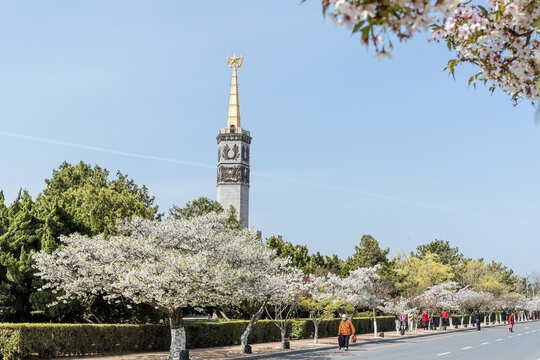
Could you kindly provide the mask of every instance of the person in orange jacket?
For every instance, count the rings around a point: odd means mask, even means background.
[[[348,351],[349,344],[349,340],[351,335],[355,334],[355,329],[352,323],[352,321],[347,319],[347,315],[343,313],[342,317],[342,321],[340,321],[340,323],[338,331],[338,337],[342,336],[344,341],[339,343],[339,349],[341,350],[342,347],[345,347],[345,350]]]

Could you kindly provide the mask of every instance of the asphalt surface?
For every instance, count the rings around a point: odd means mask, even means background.
[[[500,359],[519,360],[540,360],[540,321],[515,324],[513,333],[510,333],[507,326],[501,326],[486,328],[479,331],[474,330],[409,339],[395,340],[379,343],[351,346],[348,352],[339,349],[334,350],[288,355],[281,354],[273,359],[305,360],[360,359],[381,360],[385,359],[402,360],[435,359],[446,360],[457,359],[461,360],[484,359],[496,360]]]

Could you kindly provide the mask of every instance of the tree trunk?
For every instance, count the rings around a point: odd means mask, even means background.
[[[395,320],[396,336],[400,335],[399,334],[400,326],[400,320]]]
[[[462,313],[461,320],[461,326],[463,329],[464,323],[464,316]]]
[[[449,313],[449,325],[451,329],[453,326],[453,324],[452,313]]]
[[[186,349],[186,333],[184,327],[183,318],[183,314],[182,309],[176,309],[169,313],[170,328],[171,330],[171,342],[169,358],[171,360],[175,360],[179,359],[181,351]]]
[[[241,352],[244,353],[246,352],[246,347],[248,344],[248,338],[254,327],[257,323],[261,317],[263,313],[267,303],[267,299],[265,299],[261,306],[258,310],[251,318],[249,323],[245,330],[241,336]]]
[[[316,321],[316,318],[313,318],[314,328],[314,334],[313,343],[316,344],[318,343],[318,330],[319,322]]]
[[[469,326],[472,326],[472,314],[470,314],[469,317]]]
[[[373,309],[373,321],[374,333],[374,337],[377,337],[377,326],[376,311],[374,307]]]
[[[487,324],[487,320],[488,320],[485,312],[484,314],[484,326],[488,325]]]
[[[352,320],[356,314],[357,312],[357,308],[356,307],[352,308],[354,309],[352,314],[351,317],[351,322]]]
[[[282,349],[285,349],[285,342],[286,330],[286,326],[281,329],[281,337]]]
[[[442,313],[439,319],[439,330],[443,329],[442,328]]]
[[[219,310],[219,312],[223,318],[227,320],[227,321],[231,321],[230,320],[225,313],[221,310]]]

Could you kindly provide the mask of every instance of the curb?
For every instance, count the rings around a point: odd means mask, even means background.
[[[232,358],[228,358],[225,360],[245,360],[269,358],[282,356],[299,354],[311,352],[315,352],[328,350],[337,349],[336,344],[331,346],[323,346],[315,348],[297,349],[298,350],[281,351],[270,353],[246,356]],[[389,339],[382,338],[370,340],[359,342],[353,344],[349,344],[350,347],[355,347],[367,344],[389,342],[390,340],[407,339],[445,334],[457,332],[475,331],[476,330],[475,326],[470,328],[466,328],[446,330],[445,332],[432,333],[418,334],[410,335],[399,338]],[[493,327],[505,326],[505,324],[498,324],[494,325],[489,325],[490,328]]]

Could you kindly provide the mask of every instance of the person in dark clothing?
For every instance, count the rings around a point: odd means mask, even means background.
[[[433,315],[431,316],[430,317],[429,326],[430,330],[435,330],[435,323]]]
[[[479,312],[479,311],[475,311],[474,315],[476,320],[476,326],[478,331],[482,330],[481,329],[481,325],[480,327],[481,319],[480,321],[481,315]]]
[[[505,311],[503,309],[502,316],[502,320],[505,325],[507,320],[507,315]]]

